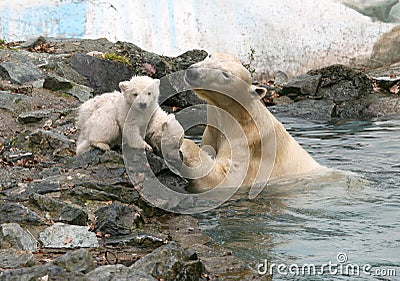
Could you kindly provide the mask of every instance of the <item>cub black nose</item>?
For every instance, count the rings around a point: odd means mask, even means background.
[[[199,69],[198,71],[197,67],[190,66],[186,71],[185,75],[188,80],[197,80],[200,76]]]
[[[142,102],[140,104],[139,102],[139,106],[141,109],[145,109],[147,106],[147,104]]]

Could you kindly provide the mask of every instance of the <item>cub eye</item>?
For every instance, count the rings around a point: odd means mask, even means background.
[[[139,95],[136,93],[134,93],[133,96],[136,97]]]
[[[146,94],[150,96],[151,94],[151,92],[149,92]]]

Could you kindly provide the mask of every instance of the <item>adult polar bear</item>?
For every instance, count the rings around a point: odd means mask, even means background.
[[[189,191],[199,193],[221,186],[225,187],[254,186],[265,183],[270,179],[301,175],[322,167],[290,136],[283,126],[268,110],[259,100],[265,93],[265,89],[253,86],[250,73],[241,63],[239,59],[227,54],[216,53],[209,56],[204,60],[189,67],[185,74],[185,81],[195,92],[199,97],[207,102],[207,126],[202,136],[201,149],[193,141],[185,139],[180,149],[183,155],[184,166],[182,170],[183,175],[192,179]],[[260,190],[250,191],[250,197],[256,196]],[[216,155],[211,156],[208,151],[211,147]]]

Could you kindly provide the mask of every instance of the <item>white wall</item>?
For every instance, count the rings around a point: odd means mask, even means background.
[[[112,41],[122,40],[132,42],[147,50],[166,55],[177,55],[192,48],[201,48],[211,52],[227,52],[235,54],[246,62],[251,47],[255,50],[256,60],[254,64],[258,75],[273,76],[276,71],[281,70],[290,75],[301,73],[310,69],[334,63],[354,64],[354,59],[361,60],[370,56],[373,45],[381,35],[391,30],[394,25],[375,21],[345,6],[337,0],[258,0],[250,1],[232,0],[228,1],[204,0],[137,0],[133,1],[115,0],[37,0],[32,5],[30,0],[0,2],[0,36],[8,40],[19,40],[42,34],[49,36],[94,38],[105,37]],[[362,6],[362,0],[352,0]],[[351,0],[341,0],[346,3]]]

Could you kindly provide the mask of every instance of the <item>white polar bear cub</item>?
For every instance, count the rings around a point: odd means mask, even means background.
[[[173,114],[168,114],[161,109],[158,103],[160,80],[151,78],[146,76],[135,76],[129,81],[124,81],[119,84],[121,92],[106,93],[89,100],[81,105],[79,109],[77,125],[80,129],[80,133],[77,144],[76,154],[79,155],[91,149],[91,147],[96,147],[103,150],[108,150],[113,147],[122,143],[122,136],[128,146],[135,148],[144,148],[150,151],[154,148],[155,152],[161,155],[167,153],[169,158],[176,158],[179,152],[179,148],[183,140],[184,130]],[[144,139],[146,135],[147,144]]]
[[[103,150],[108,150],[117,145],[121,145],[122,139],[122,132],[124,128],[125,120],[130,108],[134,104],[134,110],[149,111],[153,110],[158,107],[159,85],[160,81],[146,76],[135,76],[129,81],[120,82],[119,87],[121,92],[116,91],[97,96],[87,101],[80,106],[78,114],[77,126],[80,130],[80,134],[77,143],[76,155],[79,155],[91,149],[91,147],[96,147]],[[147,150],[151,148],[142,138],[140,133],[147,124],[142,124],[144,120],[134,120],[128,119],[129,125],[125,127],[129,130],[125,135],[129,137],[127,141],[129,146],[136,147],[145,147]]]

